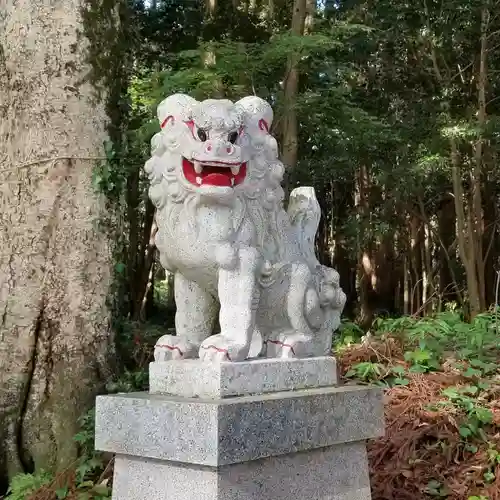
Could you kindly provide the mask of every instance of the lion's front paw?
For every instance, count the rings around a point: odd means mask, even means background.
[[[281,334],[274,338],[272,337],[266,341],[266,357],[271,358],[299,358],[308,357],[314,355],[314,344],[313,340],[310,336],[302,334]]]
[[[232,339],[222,334],[218,334],[210,337],[203,341],[199,350],[199,358],[205,361],[214,361],[218,362],[227,361],[242,361],[246,359],[249,353],[250,346],[247,344],[243,344],[236,342]]]
[[[154,351],[154,357],[155,361],[167,361],[172,360],[194,358],[197,356],[198,346],[189,342],[184,338],[171,335],[163,335],[156,343]]]

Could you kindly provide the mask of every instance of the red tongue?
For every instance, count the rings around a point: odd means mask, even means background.
[[[205,184],[223,187],[231,187],[231,181],[230,176],[217,173],[212,173],[203,176],[203,184]]]

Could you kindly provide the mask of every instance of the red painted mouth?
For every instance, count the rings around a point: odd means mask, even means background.
[[[245,179],[247,166],[246,162],[239,164],[225,164],[221,162],[212,162],[208,164],[200,162],[201,172],[196,173],[194,162],[192,162],[183,157],[183,172],[186,179],[192,184],[198,186],[234,187],[242,183]],[[218,166],[218,164],[227,166]]]

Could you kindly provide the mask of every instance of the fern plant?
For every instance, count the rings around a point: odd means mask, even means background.
[[[26,500],[35,492],[44,486],[49,485],[53,480],[53,475],[45,471],[41,470],[34,474],[18,474],[12,478],[9,489],[7,493],[7,498],[10,500]]]

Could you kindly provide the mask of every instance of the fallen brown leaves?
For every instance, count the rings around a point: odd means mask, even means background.
[[[406,375],[410,381],[407,386],[397,386],[386,390],[385,399],[386,432],[384,437],[370,442],[368,446],[373,500],[417,500],[441,497],[450,500],[467,500],[470,496],[483,495],[489,500],[500,500],[500,465],[491,465],[487,446],[492,445],[500,450],[500,402],[497,394],[482,403],[494,413],[494,424],[485,428],[489,443],[475,442],[478,451],[466,446],[458,431],[464,416],[453,406],[435,405],[444,399],[442,389],[451,386],[470,384],[458,371],[445,363],[443,372],[422,374],[418,373]],[[344,374],[356,363],[370,361],[392,365],[404,363],[402,346],[393,338],[384,338],[365,342],[347,349],[339,356],[341,370]],[[485,482],[484,472],[495,472],[496,479],[490,484]],[[438,491],[429,491],[429,485],[439,486]]]

